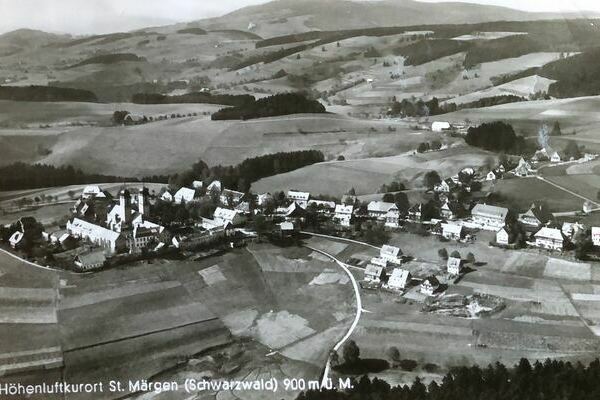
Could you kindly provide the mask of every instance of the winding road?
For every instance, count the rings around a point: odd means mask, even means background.
[[[356,313],[353,321],[351,325],[344,336],[334,345],[333,350],[337,352],[346,341],[347,341],[354,331],[359,322],[363,310],[362,307],[362,299],[361,301],[359,286],[356,280],[350,271],[347,265],[336,258],[332,255],[326,252],[306,245],[305,247],[322,254],[336,262],[341,267],[351,280],[355,294],[356,302]],[[331,368],[331,356],[329,356],[326,363],[321,382],[321,387],[327,387],[329,379],[329,375]]]

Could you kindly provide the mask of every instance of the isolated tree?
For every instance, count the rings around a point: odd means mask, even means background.
[[[476,259],[473,253],[471,252],[470,251],[467,255],[466,259],[467,261],[468,262],[472,264],[475,263]]]
[[[456,250],[455,250],[451,253],[451,257],[453,258],[457,258],[461,259],[461,257],[460,253]]]
[[[396,346],[392,346],[387,349],[386,354],[387,358],[391,361],[398,361],[401,359],[399,350],[398,349]]]
[[[383,196],[382,200],[385,202],[392,203],[394,202],[394,194],[392,193],[385,193]]]
[[[442,145],[440,141],[436,139],[431,142],[431,149],[436,151],[441,149]]]
[[[355,188],[353,186],[348,192],[347,194],[351,196],[355,196],[356,194]]]
[[[438,171],[429,171],[425,174],[424,179],[424,186],[425,186],[430,189],[441,183],[441,178],[437,172]]]
[[[336,44],[336,45],[338,48],[341,47],[339,40]]]
[[[426,152],[427,151],[431,148],[429,143],[427,142],[422,142],[418,145],[417,150],[417,152],[422,153]]]
[[[394,195],[394,202],[400,211],[407,211],[410,206],[408,198],[409,197],[405,194],[407,193],[399,192],[395,194]]]
[[[568,159],[572,158],[577,159],[581,158],[581,152],[579,148],[579,147],[575,141],[569,140],[564,150],[564,153]]]
[[[551,136],[560,136],[562,135],[560,125],[558,121],[555,121],[553,128],[551,132]]]
[[[448,253],[446,249],[447,248],[442,248],[438,250],[438,255],[441,259],[446,260],[448,259]]]
[[[343,359],[346,364],[351,365],[357,363],[359,359],[360,354],[360,350],[358,346],[354,340],[350,340],[344,345],[343,350]]]
[[[73,190],[69,190],[67,193],[70,199],[73,199],[75,196],[75,192]]]
[[[340,155],[337,157],[337,161],[344,161],[345,159],[346,158],[342,155]]]

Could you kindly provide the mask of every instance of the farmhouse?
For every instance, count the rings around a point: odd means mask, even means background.
[[[402,252],[400,248],[394,246],[388,245],[383,245],[380,250],[379,258],[383,259],[390,263],[395,264],[401,264],[402,262],[401,258]]]
[[[527,177],[532,175],[533,174],[533,170],[530,164],[522,158],[520,158],[519,162],[516,168],[514,170],[510,171],[517,176],[522,177]]]
[[[497,178],[497,176],[495,172],[494,171],[490,171],[486,176],[486,181],[495,181]]]
[[[440,209],[440,214],[442,218],[449,220],[453,220],[462,216],[466,213],[463,207],[459,202],[446,200]]]
[[[103,266],[106,261],[106,258],[103,251],[95,251],[76,256],[74,263],[80,270],[87,271],[100,268]]]
[[[455,240],[459,240],[463,238],[463,226],[461,225],[448,223],[444,223],[443,225],[442,223],[442,236],[447,239]]]
[[[394,209],[388,210],[388,211],[385,216],[385,226],[387,227],[394,228],[398,228],[400,225],[400,214],[399,209],[395,208]]]
[[[406,288],[408,283],[410,282],[411,276],[409,271],[404,269],[399,268],[395,268],[389,278],[387,283],[386,288],[393,290],[402,290]]]
[[[23,247],[25,243],[25,236],[23,232],[19,231],[15,231],[10,237],[9,239],[9,243],[11,247],[15,249]]]
[[[220,222],[222,226],[226,226],[230,225],[234,226],[238,225],[244,221],[244,218],[235,210],[217,207],[213,215],[213,220]]]
[[[561,231],[564,237],[570,240],[573,240],[578,233],[579,232],[583,230],[584,230],[584,225],[578,222],[573,223],[569,222],[564,222],[561,228]],[[592,227],[592,241],[593,239],[594,227],[593,229]],[[599,236],[598,238],[600,244],[600,231],[598,231]]]
[[[368,264],[365,270],[364,278],[364,282],[375,283],[379,284],[385,275],[385,271],[384,267],[371,264]]]
[[[293,190],[289,190],[291,191],[288,191],[286,196],[288,200],[295,202],[297,202],[302,208],[306,208],[308,204],[308,201],[310,197],[310,193],[306,192],[302,192]]]
[[[520,214],[518,220],[525,225],[539,227],[546,224],[552,217],[552,215],[543,204],[539,204],[533,203],[530,207],[526,213]]]
[[[440,193],[448,193],[455,188],[456,188],[457,184],[452,178],[448,178],[444,180],[439,184],[434,187],[434,191]]]
[[[222,190],[222,185],[220,181],[216,180],[212,182],[207,186],[206,191],[210,193],[211,192],[216,192],[220,193]]]
[[[335,222],[343,226],[350,226],[352,220],[354,207],[353,205],[346,205],[340,204],[342,205],[336,205],[335,209],[335,213],[333,219]]]
[[[99,186],[95,185],[88,185],[83,189],[81,197],[83,199],[92,199],[90,198],[96,199],[96,198],[100,199],[105,198],[109,199],[113,197],[107,192],[101,189]]]
[[[162,194],[160,198],[162,201],[169,202],[169,203],[174,201],[174,198],[172,194],[167,190]]]
[[[306,212],[305,208],[301,207],[297,202],[294,202],[287,207],[277,208],[276,213],[288,219],[292,219],[301,218],[305,216]]]
[[[506,225],[496,232],[496,242],[497,244],[506,246],[512,243],[514,239],[514,235],[513,235],[512,231],[508,225]]]
[[[545,249],[562,251],[564,244],[564,238],[561,231],[559,229],[544,227],[534,235],[536,247],[545,248]]]
[[[471,210],[472,220],[475,224],[481,225],[482,229],[496,231],[504,226],[509,212],[509,210],[505,208],[483,204],[478,204]]]
[[[456,276],[460,275],[462,265],[462,261],[460,258],[456,257],[449,257],[447,263],[447,271],[449,275]]]
[[[157,227],[152,228],[148,228],[140,225],[134,228],[132,238],[132,242],[130,246],[129,246],[132,251],[140,251],[148,246],[153,243],[159,243],[159,237],[160,231]]]
[[[381,220],[385,219],[386,214],[391,210],[395,210],[398,211],[398,209],[394,203],[385,202],[381,201],[373,201],[368,204],[367,209],[368,215],[373,218],[376,218]]]
[[[224,189],[221,193],[219,200],[223,205],[233,207],[241,203],[245,195],[241,192],[228,189]]]
[[[190,188],[182,187],[175,193],[174,198],[174,202],[177,204],[182,204],[192,202],[196,197],[196,190]]]
[[[422,213],[423,205],[421,202],[410,207],[408,211],[408,216],[410,220],[415,221],[421,221],[422,219],[423,214]]]
[[[451,126],[449,122],[443,121],[436,121],[432,123],[431,130],[435,132],[440,132],[444,131],[452,129],[451,128]]]
[[[203,186],[203,182],[198,180],[194,180],[192,183],[192,187],[195,189],[201,189]]]
[[[273,200],[273,196],[269,192],[257,195],[257,205],[262,207],[266,205]]]
[[[592,227],[591,230],[591,235],[592,241],[594,246],[600,246],[600,227]]]
[[[421,293],[427,296],[431,296],[438,290],[440,286],[440,282],[439,281],[434,275],[427,277],[421,284],[420,291]]]

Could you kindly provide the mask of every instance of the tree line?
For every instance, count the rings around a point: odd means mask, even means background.
[[[0,86],[0,100],[24,101],[47,102],[72,101],[73,102],[98,102],[97,96],[89,90],[48,86],[30,85],[32,86],[15,87],[17,86]]]
[[[132,102],[138,104],[175,104],[194,103],[217,104],[235,106],[243,106],[251,103],[255,101],[254,96],[248,95],[236,95],[218,94],[214,95],[210,93],[198,92],[194,92],[181,95],[172,96],[155,93],[137,93],[132,96]]]
[[[177,174],[172,175],[169,179],[169,185],[172,189],[176,189],[186,186],[190,186],[194,180],[200,180],[207,181],[220,180],[224,187],[238,190],[244,192],[248,191],[252,183],[262,178],[291,171],[316,163],[324,161],[324,156],[322,152],[317,150],[301,150],[303,151],[281,152],[246,159],[236,166],[224,166],[220,165],[209,167],[204,161],[200,160],[192,165],[190,169]]]
[[[592,400],[600,398],[600,361],[597,359],[586,366],[578,362],[574,364],[568,361],[548,360],[542,362],[536,361],[532,366],[528,360],[523,358],[515,367],[509,368],[499,362],[483,367],[475,366],[454,368],[444,376],[440,382],[433,381],[427,386],[417,377],[411,385],[392,386],[383,380],[377,378],[371,379],[365,376],[357,380],[352,378],[352,388],[345,390],[336,389],[319,391],[315,390],[300,393],[296,400],[448,400],[458,399],[465,400],[512,400],[516,399],[539,400],[561,400],[565,399]]]
[[[32,165],[21,162],[17,162],[12,164],[0,167],[0,187],[3,190],[17,190],[70,185],[81,184],[140,181],[136,178],[125,177],[110,175],[94,174],[86,173],[69,165],[57,167],[51,165],[41,164],[34,164]],[[141,179],[141,181],[148,182],[165,182],[167,177],[158,175]]]
[[[222,109],[211,115],[211,120],[229,120],[240,119],[244,120],[256,118],[286,115],[297,113],[325,113],[326,111],[324,106],[316,100],[312,100],[299,93],[281,93],[260,99],[237,106]]]

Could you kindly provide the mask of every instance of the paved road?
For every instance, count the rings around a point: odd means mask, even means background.
[[[347,341],[354,331],[359,322],[363,310],[362,307],[362,301],[360,295],[359,285],[346,264],[342,262],[332,255],[326,252],[309,246],[304,246],[322,254],[333,260],[341,267],[351,280],[355,294],[356,302],[356,311],[354,320],[344,336],[334,345],[333,350],[337,352],[346,341]],[[331,368],[331,360],[328,356],[321,383],[321,387],[326,387],[328,381]]]

